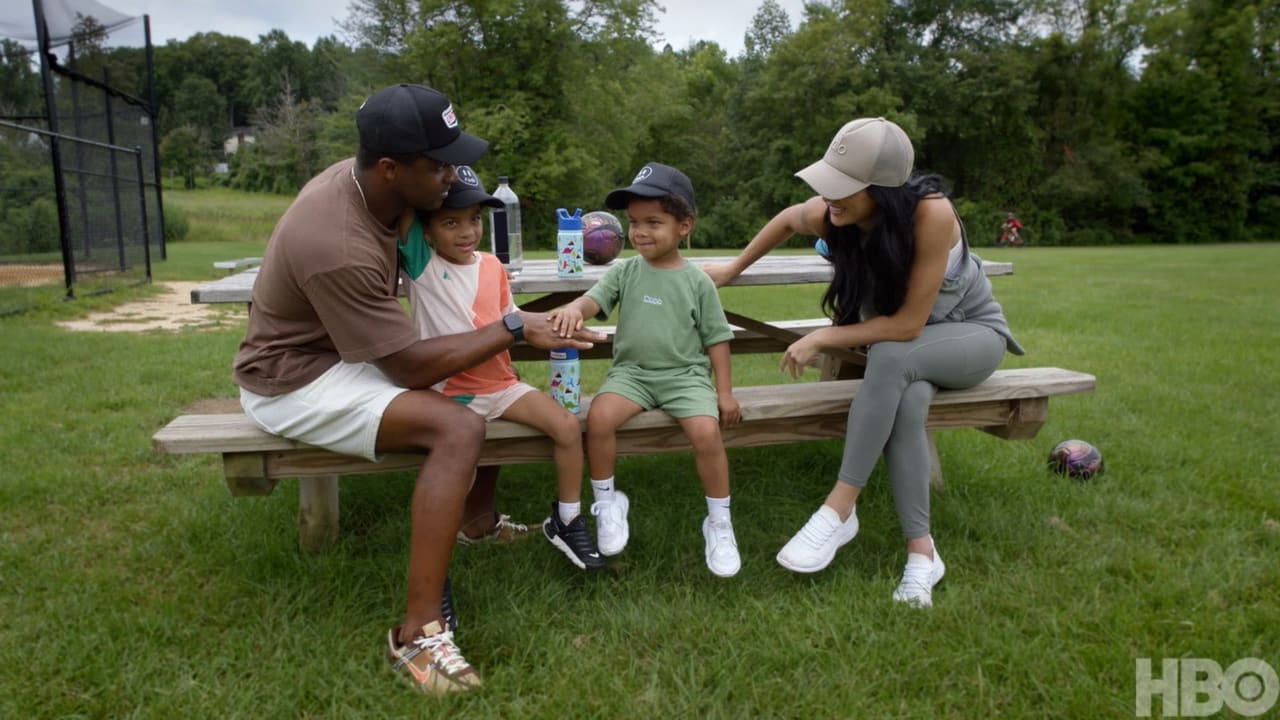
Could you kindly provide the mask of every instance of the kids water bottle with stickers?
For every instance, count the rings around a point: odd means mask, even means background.
[[[575,414],[580,411],[580,364],[577,350],[570,348],[550,350],[550,396],[566,409]]]
[[[571,216],[565,208],[558,208],[557,263],[557,272],[559,277],[577,277],[583,275],[583,241],[581,209],[576,209]]]

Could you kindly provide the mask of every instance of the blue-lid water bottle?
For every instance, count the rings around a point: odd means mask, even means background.
[[[576,277],[583,274],[583,241],[581,209],[577,208],[571,216],[565,208],[557,208],[558,222],[557,247],[557,272],[559,277]]]
[[[572,348],[550,350],[550,396],[566,409],[575,414],[580,411],[580,365],[578,351]]]

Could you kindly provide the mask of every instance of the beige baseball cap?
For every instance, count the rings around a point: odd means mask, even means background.
[[[903,185],[909,177],[913,168],[914,154],[910,139],[898,125],[883,118],[860,118],[848,122],[836,133],[823,158],[795,174],[807,183],[821,196],[831,199],[841,199],[859,192],[871,185],[891,187]]]

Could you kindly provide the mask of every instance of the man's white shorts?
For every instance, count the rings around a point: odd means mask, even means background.
[[[339,362],[315,380],[302,388],[279,396],[261,396],[241,388],[241,402],[246,415],[268,432],[340,453],[362,457],[376,462],[382,459],[375,451],[377,435],[382,416],[392,400],[407,389],[396,385],[375,366],[369,363],[349,363]]]

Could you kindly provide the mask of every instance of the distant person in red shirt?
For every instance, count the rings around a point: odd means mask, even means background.
[[[1002,246],[1006,245],[1015,246],[1022,246],[1024,242],[1020,235],[1021,223],[1012,212],[1009,212],[1006,219],[1001,228],[1001,233],[997,241],[997,245]]]

